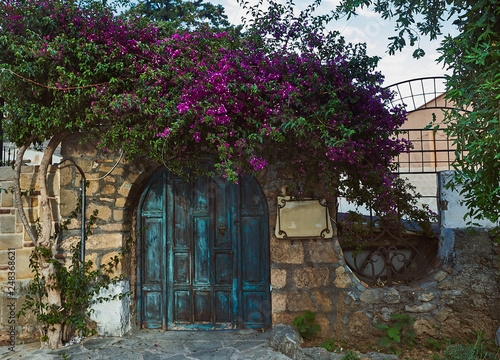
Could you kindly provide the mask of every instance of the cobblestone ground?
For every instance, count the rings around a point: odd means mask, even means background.
[[[278,352],[272,350],[269,346],[270,331],[262,333],[250,330],[243,330],[239,331],[220,331],[214,332],[192,331],[158,332],[141,332],[120,338],[108,337],[97,337],[86,339],[79,344],[68,346],[58,350],[41,350],[38,343],[22,345],[16,345],[15,352],[9,351],[7,346],[0,347],[0,360],[9,359],[57,360],[61,359],[84,360],[116,359],[121,360],[158,360],[162,359],[177,360],[222,360],[226,359],[237,360],[289,360],[290,358]]]

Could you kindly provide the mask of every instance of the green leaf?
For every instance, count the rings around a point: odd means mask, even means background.
[[[390,328],[387,325],[378,323],[375,322],[374,325],[376,328],[384,331],[386,331]]]
[[[390,347],[392,345],[393,341],[388,337],[384,336],[378,340],[378,344],[383,347]]]
[[[394,327],[392,327],[388,329],[387,333],[389,337],[390,338],[399,343],[400,342],[400,338],[399,333],[400,335],[400,331]]]

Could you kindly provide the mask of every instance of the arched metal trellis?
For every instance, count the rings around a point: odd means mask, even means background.
[[[391,102],[391,106],[403,105],[405,108],[408,114],[419,110],[436,109],[457,109],[454,105],[443,98],[443,103],[438,103],[438,98],[446,93],[446,78],[443,76],[438,76],[434,77],[424,77],[407,80],[390,85],[384,88],[390,90],[395,94],[394,98]]]

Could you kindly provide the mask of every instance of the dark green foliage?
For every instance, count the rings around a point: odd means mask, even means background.
[[[315,318],[316,313],[310,311],[306,311],[302,317],[302,315],[295,317],[293,324],[297,329],[302,337],[308,340],[314,338],[321,329],[319,325],[314,324]]]
[[[351,350],[347,350],[345,353],[344,358],[343,356],[342,360],[358,360],[360,359],[358,355],[357,355],[353,352]]]
[[[411,328],[415,321],[415,318],[410,316],[406,314],[401,314],[397,313],[395,314],[391,314],[391,318],[394,320],[391,325],[379,324],[378,322],[373,324],[379,329],[386,332],[386,335],[379,339],[378,344],[391,350],[395,351],[394,345],[399,343],[405,342],[409,344],[413,344],[415,340],[415,332]]]
[[[332,352],[337,349],[337,345],[335,344],[335,340],[333,339],[328,339],[326,340],[319,345],[327,350],[327,351]]]
[[[237,27],[230,24],[224,9],[221,5],[216,5],[200,0],[191,1],[177,0],[147,0],[140,1],[124,14],[134,16],[141,15],[146,17],[153,21],[157,24],[159,31],[159,36],[170,35],[181,30],[187,30],[192,29],[204,24],[216,29],[225,30],[233,30],[237,32],[241,31],[241,26]]]

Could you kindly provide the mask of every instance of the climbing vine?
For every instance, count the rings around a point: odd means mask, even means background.
[[[106,288],[124,278],[123,274],[117,276],[113,275],[122,256],[130,251],[131,240],[129,241],[119,254],[111,259],[107,264],[102,264],[100,268],[93,270],[94,266],[92,261],[81,262],[81,243],[72,246],[70,251],[71,257],[69,263],[64,263],[55,258],[52,250],[40,247],[35,247],[30,257],[30,265],[33,275],[33,280],[28,284],[26,299],[21,310],[17,313],[18,317],[26,315],[27,310],[33,312],[40,326],[42,342],[48,341],[48,330],[55,324],[63,324],[62,340],[68,341],[71,335],[76,334],[83,336],[96,335],[96,330],[90,326],[89,318],[92,312],[92,305],[98,303],[122,298],[131,294],[127,293],[104,296],[100,294],[101,289]],[[48,294],[46,280],[42,274],[42,267],[53,266],[56,270],[49,276],[49,280],[54,280],[53,285],[61,294],[61,305],[54,305],[47,301]],[[90,217],[86,227],[85,240],[89,237],[91,227],[95,222],[97,214],[97,209]],[[81,201],[79,206],[63,224],[62,229],[66,228],[72,218],[76,218],[81,205]],[[58,235],[57,231],[54,236]]]

